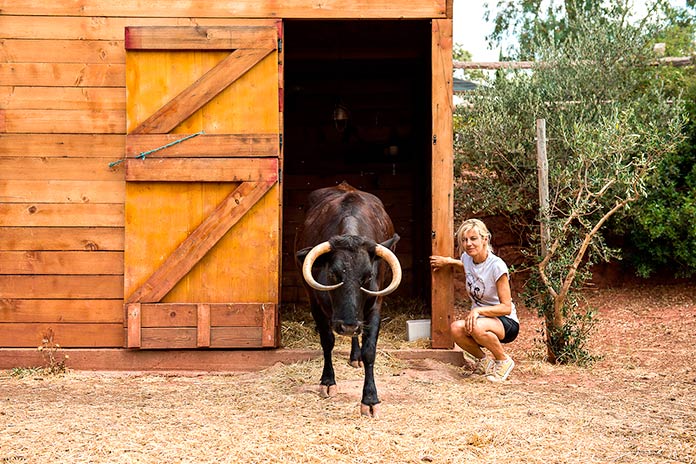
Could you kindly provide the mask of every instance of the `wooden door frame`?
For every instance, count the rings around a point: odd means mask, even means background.
[[[433,255],[451,256],[454,250],[453,198],[453,83],[452,44],[452,19],[433,19],[432,24],[432,146],[431,184],[432,218],[431,249]],[[450,325],[453,320],[454,306],[453,270],[448,267],[435,273],[431,271],[431,331],[432,347],[448,349],[453,348],[453,341],[450,332]]]

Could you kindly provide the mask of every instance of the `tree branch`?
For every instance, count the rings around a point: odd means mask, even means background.
[[[558,309],[562,308],[571,285],[575,278],[576,273],[593,238],[605,222],[619,210],[631,202],[637,200],[640,196],[636,190],[633,195],[619,202],[600,219],[590,231],[586,234],[573,263],[571,266],[555,301],[555,305]]]

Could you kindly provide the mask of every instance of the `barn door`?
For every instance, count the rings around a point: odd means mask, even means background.
[[[126,29],[127,128],[126,147],[125,264],[124,274],[126,325],[126,346],[130,348],[228,348],[277,347],[280,258],[280,189],[278,184],[280,151],[280,98],[279,21],[249,22],[240,25],[221,27],[130,27]]]

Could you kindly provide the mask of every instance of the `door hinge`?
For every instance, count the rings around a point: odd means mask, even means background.
[[[435,145],[437,144],[437,135],[433,135],[432,138],[432,144]]]
[[[282,53],[282,39],[280,38],[278,38],[278,53]]]
[[[283,144],[283,134],[279,134],[279,149],[282,150]]]

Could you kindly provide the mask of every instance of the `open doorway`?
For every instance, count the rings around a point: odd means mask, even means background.
[[[354,187],[373,193],[382,200],[401,238],[396,251],[404,272],[402,283],[395,295],[421,299],[429,306],[430,290],[429,256],[431,244],[431,26],[428,20],[378,20],[344,21],[288,20],[284,23],[284,79],[283,256],[282,303],[305,302],[305,295],[294,262],[294,236],[304,217],[307,196],[312,190],[346,181]]]

